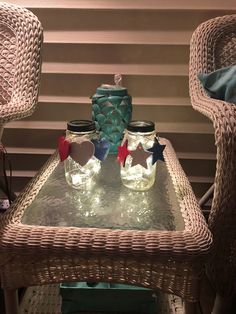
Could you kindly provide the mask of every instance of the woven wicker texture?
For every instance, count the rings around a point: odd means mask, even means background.
[[[48,285],[44,286],[37,286],[28,288],[25,294],[23,299],[19,310],[19,314],[61,314],[61,304],[62,300],[61,299],[59,285]],[[160,305],[160,314],[183,314],[183,305],[181,299],[173,295],[169,295],[161,294],[158,301]],[[88,314],[103,314],[96,312],[96,313],[86,312]],[[114,314],[123,314],[121,313],[113,313]],[[83,314],[82,312],[77,314]],[[110,314],[106,312],[105,314]]]
[[[213,202],[209,220],[209,226],[213,234],[213,250],[207,268],[208,275],[216,289],[220,294],[225,295],[232,293],[235,288],[236,264],[236,234],[235,230],[236,220],[235,210],[236,204],[236,105],[214,99],[209,98],[200,83],[197,77],[198,73],[208,73],[222,67],[232,65],[236,63],[236,15],[232,15],[212,19],[200,25],[194,33],[191,41],[190,56],[190,94],[193,107],[208,117],[213,123],[215,131],[215,142],[217,149],[217,164],[215,180],[215,188]]]
[[[25,209],[37,195],[42,186],[59,162],[59,158],[56,154],[52,157],[35,178],[28,185],[8,212],[3,215],[1,222],[1,231],[0,235],[1,247],[0,257],[2,286],[6,288],[11,288],[68,281],[95,281],[125,283],[154,288],[160,288],[164,291],[181,296],[191,301],[197,300],[199,293],[199,282],[203,273],[203,266],[212,241],[211,236],[190,185],[178,161],[171,144],[166,140],[162,139],[162,143],[167,145],[165,152],[166,165],[174,185],[186,227],[181,231],[145,231],[66,227],[49,227],[25,225],[20,223]]]
[[[42,27],[36,16],[29,11],[21,7],[5,3],[0,3],[0,140],[3,126],[7,122],[13,120],[22,118],[32,113],[36,105],[38,96],[41,67],[41,56],[40,52],[43,40],[42,33]]]

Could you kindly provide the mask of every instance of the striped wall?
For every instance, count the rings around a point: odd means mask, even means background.
[[[213,128],[207,119],[192,109],[188,92],[188,72],[189,44],[192,32],[201,22],[219,15],[236,13],[236,1],[206,0],[103,0],[59,0],[37,1],[37,0],[8,1],[27,7],[37,15],[44,27],[44,41],[42,75],[39,103],[34,114],[26,119],[9,123],[4,130],[3,142],[6,146],[13,164],[13,183],[14,191],[19,192],[55,149],[58,137],[66,127],[66,121],[75,118],[86,119],[91,117],[91,102],[90,97],[101,83],[113,83],[113,74],[120,72],[123,76],[123,85],[127,87],[133,98],[133,119],[148,119],[155,120],[158,133],[171,141],[198,197],[204,193],[214,180],[215,166],[215,152]]]

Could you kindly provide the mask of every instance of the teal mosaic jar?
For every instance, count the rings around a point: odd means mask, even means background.
[[[100,133],[101,138],[105,138],[110,142],[110,147],[109,154],[117,154],[117,148],[120,144],[123,137],[123,133],[128,124],[131,120],[132,112],[132,98],[128,93],[126,88],[118,85],[103,85],[97,88],[96,94],[92,96],[92,118],[96,125],[97,129]]]

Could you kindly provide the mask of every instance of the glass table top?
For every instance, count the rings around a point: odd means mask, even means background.
[[[157,171],[155,184],[150,190],[143,192],[133,191],[123,186],[120,177],[120,166],[115,160],[115,156],[110,156],[102,163],[102,167],[96,183],[90,191],[82,190],[76,190],[69,186],[65,179],[63,162],[58,164],[41,189],[36,197],[27,208],[22,219],[22,224],[46,226],[84,227],[133,230],[166,230],[171,231],[184,229],[184,222],[180,211],[180,207],[175,193],[173,184],[165,163],[160,161],[157,162]]]

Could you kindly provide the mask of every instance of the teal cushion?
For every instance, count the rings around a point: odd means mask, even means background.
[[[236,105],[236,65],[232,66],[219,69],[213,72],[206,74],[199,74],[198,77],[207,92],[211,98],[213,98],[226,101],[231,103],[235,103]]]

